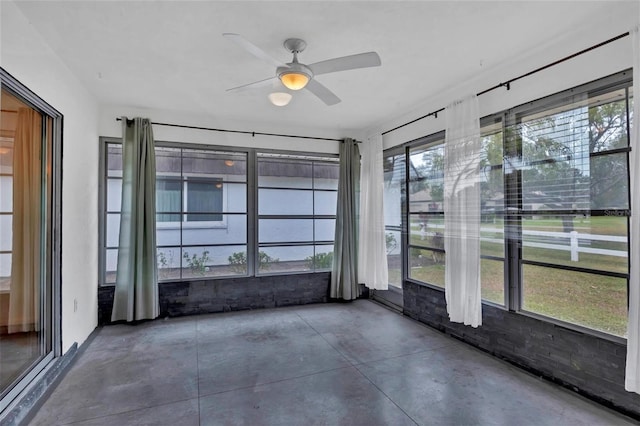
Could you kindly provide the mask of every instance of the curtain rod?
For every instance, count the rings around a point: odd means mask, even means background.
[[[342,142],[343,139],[326,138],[306,136],[283,134],[247,131],[222,129],[194,126],[174,124],[169,123],[151,122],[151,124],[155,125],[191,129],[211,131],[232,133],[245,134],[250,134],[253,138],[257,135],[266,136],[272,136],[294,138],[329,141],[333,141]],[[115,121],[120,121],[122,120],[119,116]]]
[[[631,33],[627,32],[607,40],[560,59],[548,64],[511,79],[484,90],[476,94],[477,97],[505,86],[509,91],[511,83],[539,72],[581,55],[628,36]],[[385,135],[406,126],[433,115],[436,119],[438,114],[446,109],[443,107],[437,110],[436,110],[410,121],[389,130],[382,132],[381,135]]]

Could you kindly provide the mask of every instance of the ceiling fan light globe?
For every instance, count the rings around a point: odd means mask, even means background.
[[[292,98],[292,95],[288,93],[282,92],[276,92],[268,94],[268,97],[272,104],[276,106],[285,106],[289,103]]]
[[[287,73],[282,73],[279,77],[284,86],[291,90],[300,90],[304,88],[310,80],[309,76],[303,73],[295,72],[289,72]]]

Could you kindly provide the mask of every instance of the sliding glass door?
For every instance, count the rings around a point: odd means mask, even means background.
[[[0,398],[0,412],[54,356],[54,299],[54,278],[59,270],[59,262],[55,262],[53,234],[55,211],[58,204],[53,201],[58,192],[54,184],[57,161],[54,149],[54,137],[59,121],[29,100],[31,94],[3,72],[2,86],[0,96],[1,112],[0,127]]]

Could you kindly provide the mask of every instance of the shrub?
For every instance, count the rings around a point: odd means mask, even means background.
[[[210,259],[208,250],[204,250],[200,256],[194,253],[191,257],[187,251],[183,252],[183,257],[189,267],[194,273],[202,275],[208,270],[207,263]]]
[[[247,263],[246,252],[235,252],[228,257],[228,261],[233,271],[237,273],[242,274],[246,273],[247,267]],[[271,263],[279,262],[279,258],[273,258],[263,251],[259,251],[259,269],[265,270],[269,268]]]
[[[305,259],[308,268],[313,270],[314,269],[318,270],[327,269],[331,269],[333,264],[333,252],[329,252],[327,253],[319,253],[313,256],[310,256]]]

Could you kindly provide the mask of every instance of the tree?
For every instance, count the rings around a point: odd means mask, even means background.
[[[628,206],[627,168],[627,159],[625,154],[602,155],[591,160],[591,177],[590,184],[591,204],[593,209],[624,208]],[[590,152],[601,152],[607,150],[627,147],[628,143],[626,127],[626,103],[622,100],[592,107],[589,111],[589,144]]]

